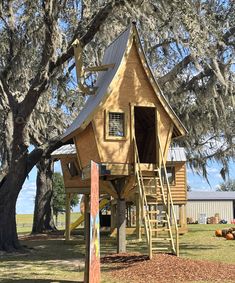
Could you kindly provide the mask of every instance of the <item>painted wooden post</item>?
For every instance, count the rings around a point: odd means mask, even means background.
[[[71,216],[70,207],[71,195],[70,193],[66,193],[66,225],[65,236],[65,240],[68,241],[70,240],[70,226]]]
[[[85,194],[87,195],[84,195],[84,207],[85,205],[84,212],[84,229],[85,247],[85,268],[84,279],[84,283],[89,283],[89,259],[90,241],[90,218],[89,199],[89,195]]]
[[[85,283],[100,283],[100,236],[99,205],[99,167],[97,163],[91,161],[91,182],[90,205],[90,216],[89,227],[86,223],[86,260],[85,275],[84,279]]]
[[[117,253],[125,253],[126,251],[126,203],[125,199],[122,199],[118,198],[117,201]]]

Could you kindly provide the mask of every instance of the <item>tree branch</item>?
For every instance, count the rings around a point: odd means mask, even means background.
[[[61,141],[61,137],[59,136],[55,138],[35,149],[28,155],[27,164],[27,174],[31,171],[34,166],[38,163],[42,156],[43,157],[50,158],[50,154],[55,150],[62,146],[63,144]]]
[[[162,77],[158,79],[158,83],[162,86],[163,86],[167,83],[166,82],[174,80],[177,75],[192,61],[192,56],[190,55],[188,55],[181,61],[176,65],[175,64],[174,68],[165,75]]]

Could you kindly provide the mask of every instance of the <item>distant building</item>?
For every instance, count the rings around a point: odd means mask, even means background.
[[[211,217],[218,213],[221,220],[226,220],[229,224],[235,217],[235,192],[219,192],[197,191],[188,192],[188,201],[186,206],[187,216],[188,218],[192,218],[193,221],[199,221],[200,216],[204,215],[207,217]]]

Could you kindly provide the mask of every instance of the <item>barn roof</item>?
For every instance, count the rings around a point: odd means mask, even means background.
[[[235,192],[221,192],[215,191],[217,192],[205,191],[190,191],[192,192],[188,192],[188,200],[194,201],[199,200],[235,200]]]
[[[182,147],[176,147],[174,148],[170,148],[168,152],[167,162],[182,162],[186,161],[186,157],[184,148]],[[51,154],[53,158],[60,158],[64,156],[71,155],[76,155],[76,148],[74,144],[68,144],[66,145],[65,145],[56,150]]]
[[[133,38],[135,38],[135,41],[138,46],[138,52],[141,58],[142,63],[145,70],[154,89],[157,96],[170,117],[173,121],[175,126],[175,132],[177,136],[185,135],[187,131],[184,126],[171,107],[160,89],[155,79],[146,57],[144,51],[142,47],[140,38],[135,24],[131,24],[128,28],[121,33],[106,49],[103,58],[102,65],[107,65],[114,64],[114,68],[109,68],[107,71],[99,72],[95,86],[96,88],[96,93],[89,96],[86,103],[76,119],[73,122],[63,135],[62,139],[64,142],[72,138],[75,134],[84,130],[89,123],[101,104],[103,103],[107,97],[111,92],[110,85],[118,70],[122,62],[128,53],[130,49]]]

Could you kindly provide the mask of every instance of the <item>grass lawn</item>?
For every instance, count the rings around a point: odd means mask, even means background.
[[[32,229],[33,218],[33,214],[18,214],[20,215],[16,215],[17,229],[17,230],[19,234],[24,233],[30,233]],[[65,228],[65,214],[59,214],[58,217],[58,224],[57,228],[60,230]],[[82,214],[74,212],[72,213],[71,214],[71,223],[72,223],[77,220],[77,218]]]
[[[20,254],[0,255],[0,282],[10,283],[14,282],[21,283],[36,283],[59,282],[63,283],[78,282],[82,282],[83,278],[84,264],[84,253],[85,249],[84,244],[83,235],[79,235],[75,242],[65,245],[62,239],[24,241],[22,242],[32,249],[26,254]],[[215,238],[214,231],[219,228],[231,227],[231,225],[189,225],[189,233],[180,237],[180,256],[195,259],[214,261],[218,261],[222,262],[235,264],[235,241],[227,241],[223,238]],[[115,239],[111,238],[106,235],[102,235],[101,240],[101,255],[107,254],[115,252]],[[135,251],[145,253],[146,249],[145,243],[140,243],[136,244],[132,243],[127,245],[128,252]],[[112,278],[107,277],[106,270],[102,269],[102,283],[119,283]],[[207,282],[205,281],[197,281],[200,282]]]

